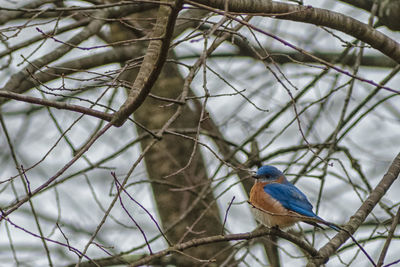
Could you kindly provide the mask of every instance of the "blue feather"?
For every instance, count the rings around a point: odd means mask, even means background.
[[[274,183],[268,184],[264,187],[264,191],[272,197],[282,204],[282,206],[289,210],[296,212],[304,216],[315,218],[320,218],[312,211],[313,207],[312,204],[308,201],[307,197],[297,188],[291,183],[288,182],[284,184]]]

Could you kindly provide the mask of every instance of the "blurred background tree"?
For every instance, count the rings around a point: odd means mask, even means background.
[[[17,2],[2,0],[0,10],[1,69],[0,110],[0,209],[0,260],[3,266],[111,266],[115,265],[190,266],[318,266],[325,263],[329,266],[367,266],[372,259],[379,267],[400,261],[396,248],[399,244],[399,188],[389,189],[400,171],[399,136],[400,107],[397,103],[400,91],[399,1],[346,0],[342,1],[275,1],[256,0],[240,1],[204,0],[120,1],[116,0],[62,1],[41,0]],[[250,212],[247,195],[252,185],[251,171],[264,164],[275,165],[287,174],[288,178],[306,193],[320,216],[344,226],[365,249],[371,260],[366,257],[345,232],[337,233],[300,224],[285,232],[258,227]]]

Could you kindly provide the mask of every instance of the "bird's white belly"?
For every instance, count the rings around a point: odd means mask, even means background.
[[[298,220],[296,217],[291,216],[287,214],[275,214],[267,212],[262,211],[262,210],[255,207],[252,207],[251,209],[254,216],[257,221],[258,221],[262,224],[268,227],[273,227],[277,226],[280,228],[284,228],[289,227],[295,224]]]

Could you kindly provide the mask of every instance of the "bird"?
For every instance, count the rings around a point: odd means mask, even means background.
[[[297,187],[288,181],[285,176],[280,170],[273,166],[265,165],[258,169],[255,175],[253,176],[256,180],[250,192],[250,197],[249,201],[252,207],[252,211],[257,221],[268,227],[276,227],[282,229],[290,227],[296,223],[301,221],[323,229],[319,224],[325,225],[337,231],[340,231],[340,227],[330,222],[324,220],[313,212],[313,207],[304,193],[300,191]]]

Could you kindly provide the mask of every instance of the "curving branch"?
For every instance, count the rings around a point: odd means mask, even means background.
[[[396,0],[381,1],[367,0],[339,0],[351,5],[362,9],[370,12],[375,2],[378,4],[378,11],[376,15],[379,19],[379,25],[383,25],[394,31],[400,31],[400,19],[398,19],[400,16],[400,1]]]
[[[227,235],[223,236],[221,235],[202,238],[197,239],[193,239],[187,242],[179,244],[154,254],[146,257],[131,264],[130,267],[139,266],[146,264],[150,262],[154,259],[167,255],[176,251],[182,251],[190,248],[217,242],[224,242],[236,240],[248,240],[267,235],[275,235],[285,239],[299,246],[311,256],[315,256],[315,249],[307,243],[293,235],[274,228],[265,228],[258,231],[248,233]]]
[[[339,13],[319,8],[314,8],[310,6],[302,6],[277,2],[261,0],[232,0],[228,1],[220,0],[194,0],[194,2],[222,10],[226,8],[230,12],[269,16],[278,19],[288,20],[302,22],[312,24],[319,26],[323,26],[340,31],[356,38],[370,45],[398,63],[400,63],[400,44],[386,35],[376,30],[372,27],[355,19]]]
[[[225,242],[240,240],[249,240],[265,236],[278,236],[291,242],[299,247],[310,256],[316,256],[317,252],[314,248],[302,239],[288,233],[275,228],[265,228],[251,232],[235,234],[210,236],[202,238],[193,239],[186,242],[177,244],[166,249],[160,251],[151,255],[148,255],[138,260],[137,261],[138,255],[132,255],[117,257],[112,257],[96,260],[96,263],[102,266],[130,263],[130,267],[146,265],[158,260],[163,257],[174,253],[184,251],[191,248],[214,243]],[[84,262],[79,265],[82,267],[88,267],[95,266],[92,262]]]
[[[114,118],[112,122],[115,126],[121,126],[126,120],[143,102],[149,93],[157,78],[166,60],[171,40],[174,30],[174,26],[179,12],[183,4],[183,0],[170,1],[172,0],[166,0],[163,2],[174,4],[173,6],[160,5],[156,23],[150,37],[155,39],[150,42],[142,63],[138,74],[134,82],[127,98],[125,102],[118,111],[114,114]]]

